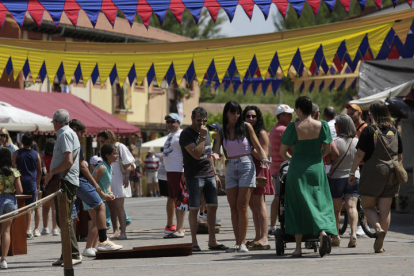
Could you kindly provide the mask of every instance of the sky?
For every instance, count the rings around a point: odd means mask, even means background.
[[[251,21],[240,6],[238,6],[231,24],[226,14],[225,17],[225,21],[222,25],[222,28],[220,34],[227,37],[243,36],[275,32],[276,30],[274,25],[273,20],[276,16],[281,17],[281,15],[274,4],[272,4],[270,10],[268,19],[266,21],[260,9],[255,5]]]

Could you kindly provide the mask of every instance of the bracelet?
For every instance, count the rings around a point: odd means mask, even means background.
[[[355,173],[349,173],[350,176],[355,176]]]
[[[200,138],[206,139],[206,136],[201,136],[200,134]]]
[[[268,158],[264,158],[263,160],[262,158],[262,163],[269,162]]]

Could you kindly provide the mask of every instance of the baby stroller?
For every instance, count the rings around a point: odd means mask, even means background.
[[[280,224],[280,228],[276,229],[275,240],[276,254],[280,256],[284,254],[284,251],[286,247],[286,243],[291,242],[295,243],[295,239],[294,235],[286,234],[285,231],[285,217],[284,213],[285,199],[285,191],[287,175],[289,164],[287,160],[280,165],[278,176],[280,184],[280,194],[279,209],[278,216]],[[305,242],[305,248],[314,250],[314,252],[317,252],[318,246],[319,236],[307,236],[303,235],[302,241]],[[329,246],[328,254],[329,254],[331,250],[331,246]],[[331,238],[329,236],[329,244],[330,245]]]

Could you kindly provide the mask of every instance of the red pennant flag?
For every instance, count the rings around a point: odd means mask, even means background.
[[[343,68],[342,62],[339,59],[337,55],[335,55],[333,62],[335,65],[339,73],[340,72],[341,72]]]
[[[181,23],[182,18],[185,6],[182,1],[183,0],[171,0],[169,8],[172,12],[176,18],[179,23]]]
[[[314,60],[313,60],[309,69],[309,70],[311,73],[313,75],[316,69],[316,64]]]
[[[139,0],[138,3],[137,8],[137,12],[147,29],[148,29],[149,25],[153,10],[149,5],[146,0]]]
[[[81,8],[78,3],[74,0],[66,0],[64,7],[64,11],[67,16],[74,26],[78,25],[77,24],[78,16],[81,9]]]
[[[307,2],[311,8],[315,16],[317,16],[317,13],[318,15],[321,0],[307,0]]]
[[[389,53],[387,58],[390,59],[398,59],[400,56],[400,54],[397,47],[394,45],[393,45]]]
[[[349,12],[350,4],[351,0],[340,0],[340,1],[342,5],[346,11],[348,14]]]
[[[368,61],[373,60],[373,58],[369,50],[368,49],[363,59],[364,61]]]
[[[41,24],[45,8],[40,4],[38,0],[29,0],[27,10],[37,25],[39,27]]]
[[[238,4],[241,5],[244,10],[246,14],[249,18],[250,19],[252,18],[253,8],[254,10],[254,5],[255,3],[251,0],[239,0]]]
[[[0,1],[0,28],[2,28],[5,21],[7,10],[7,9]]]
[[[382,1],[383,0],[374,0],[374,2],[378,9],[381,9]]]
[[[277,7],[279,11],[285,19],[286,16],[288,4],[288,0],[272,0],[272,1]]]
[[[210,15],[212,18],[214,22],[216,22],[219,10],[221,6],[218,2],[217,0],[205,0],[204,5],[207,9],[209,11]]]
[[[112,1],[113,0],[102,0],[101,10],[105,15],[112,26],[114,26],[118,9]]]
[[[411,8],[412,6],[412,0],[406,0],[407,2],[410,6]]]

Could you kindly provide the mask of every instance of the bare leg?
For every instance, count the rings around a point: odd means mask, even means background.
[[[234,187],[236,188],[231,188],[226,190],[227,192],[227,199],[230,206],[231,212],[231,219],[234,233],[237,245],[240,245],[239,230],[239,222],[237,206],[237,199],[239,191],[239,187]]]
[[[373,197],[363,196],[361,196],[362,204],[364,212],[368,220],[375,229],[377,233],[383,230],[381,226],[379,221],[379,217],[376,211],[376,204],[377,198]]]
[[[34,229],[39,231],[39,226],[41,213],[40,206],[39,207],[35,209],[35,225]],[[38,193],[38,199],[36,200],[40,200],[42,197],[42,193]]]
[[[106,229],[106,208],[104,203],[103,203],[94,209],[96,220],[95,224],[97,229]]]
[[[52,201],[50,205],[50,206],[52,210],[52,225],[53,229],[58,229],[58,227],[56,217],[56,207],[54,203]]]
[[[207,209],[207,220],[209,232],[209,237],[208,246],[211,247],[215,247],[219,245],[219,244],[216,239],[215,232],[215,226],[216,218],[217,206],[208,206]]]
[[[96,214],[95,210],[91,209],[87,211],[88,212],[92,220],[92,228],[89,230],[86,243],[86,248],[93,248],[96,238],[98,234],[97,228],[96,225]]]
[[[302,239],[302,234],[296,234],[295,237],[296,246],[295,250],[292,254],[292,256],[297,257],[303,256],[302,255],[301,247]]]
[[[245,240],[247,232],[248,224],[248,212],[247,208],[251,195],[252,192],[254,188],[239,188],[237,200],[238,222],[239,234],[239,238],[240,244],[245,244]]]
[[[171,226],[175,223],[174,222],[175,204],[177,200],[177,198],[168,198],[166,206],[167,218],[167,226]]]
[[[49,202],[44,203],[42,207],[42,212],[43,228],[48,228],[49,217],[49,213],[51,205],[54,205],[52,201],[47,201]],[[52,213],[52,217],[53,219],[53,215]]]
[[[26,214],[26,222],[27,226],[26,228],[28,234],[31,230],[32,214],[32,210],[30,211]]]
[[[257,206],[258,212],[258,220],[260,228],[258,241],[259,241],[261,245],[268,245],[268,237],[267,233],[268,225],[268,216],[264,195],[262,195],[258,198],[260,198],[258,208]]]
[[[12,220],[8,221],[7,221],[0,224],[1,226],[1,250],[2,260],[3,258],[5,259],[8,254],[8,253],[10,246],[11,239],[10,238],[10,231],[12,223]]]
[[[130,181],[132,195],[135,195],[136,194],[135,185],[135,181],[131,180]]]
[[[342,206],[342,198],[337,198],[333,199],[333,204],[334,210],[336,221],[336,226],[338,231],[339,231],[339,227],[340,217]],[[333,237],[334,239],[338,239],[339,237],[334,235]]]
[[[249,206],[252,212],[252,214],[255,230],[255,237],[253,241],[258,241],[260,238],[260,227],[259,223],[258,204],[258,199],[256,199],[260,196],[256,195],[252,195],[249,202]]]
[[[107,203],[110,211],[110,215],[113,228],[113,235],[109,238],[116,238],[120,235],[119,230],[118,222],[118,218],[115,205],[114,201],[108,201]]]
[[[350,195],[345,195],[345,203],[346,209],[348,213],[349,222],[351,227],[351,235],[356,235],[356,230],[358,222],[358,214],[356,206],[357,204],[358,198],[354,196]]]
[[[117,238],[126,238],[126,216],[124,208],[124,198],[116,198],[114,201],[116,209],[116,212],[119,220],[120,228],[121,232],[119,237]]]
[[[183,229],[185,217],[185,211],[182,211],[177,209],[175,210],[176,214],[177,222],[176,228],[177,226],[177,232],[182,233],[184,232]]]
[[[206,211],[206,207],[205,202],[203,194],[201,198],[201,203],[200,214],[202,214]]]
[[[390,225],[391,215],[390,210],[392,202],[392,198],[379,198],[378,201],[378,208],[380,213],[379,218],[379,222],[381,226],[381,227],[386,233],[388,230]]]
[[[275,227],[276,225],[278,215],[279,207],[279,197],[274,197],[274,198],[271,205],[271,222],[270,226]]]
[[[190,209],[188,220],[189,220],[191,234],[192,240],[192,244],[193,246],[197,246],[198,244],[196,236],[197,232],[197,221],[198,209],[192,210],[194,209]]]

